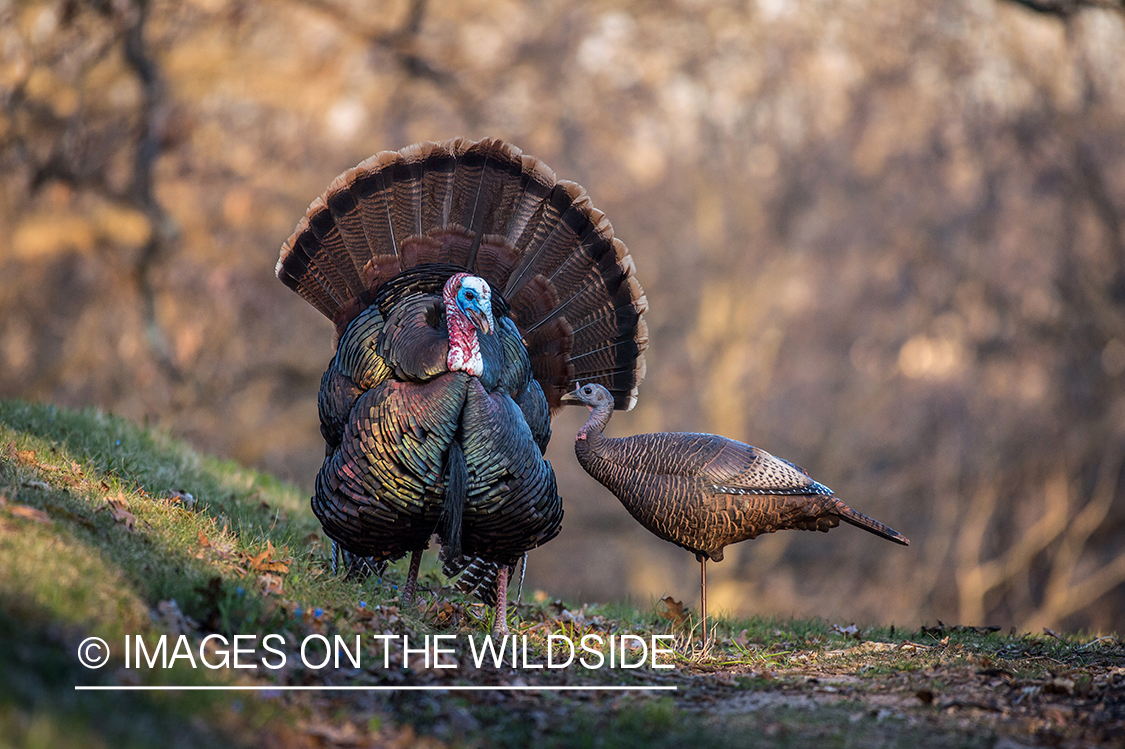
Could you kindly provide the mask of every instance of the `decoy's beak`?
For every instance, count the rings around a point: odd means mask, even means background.
[[[564,404],[573,404],[584,405],[578,396],[578,388],[574,392],[563,394],[560,399],[560,402]]]

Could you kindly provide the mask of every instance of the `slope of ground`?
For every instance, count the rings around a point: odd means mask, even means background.
[[[862,630],[843,622],[719,618],[710,649],[693,648],[694,615],[672,598],[647,607],[571,605],[538,592],[520,606],[511,627],[521,640],[514,660],[482,659],[488,612],[451,591],[427,559],[422,600],[408,612],[398,605],[399,570],[357,582],[329,574],[326,545],[301,493],[261,474],[196,454],[181,444],[114,417],[17,402],[0,403],[0,689],[0,744],[18,746],[530,746],[809,746],[989,747],[1118,745],[1125,736],[1125,649],[1115,636],[1007,633],[942,625],[914,630],[888,626]],[[285,657],[284,667],[207,668],[195,659],[222,662],[224,639],[243,634],[252,659]],[[76,692],[74,686],[270,686],[270,691]],[[600,667],[543,668],[567,641],[592,646],[579,656],[607,658]],[[79,643],[100,636],[116,651],[106,666],[92,671],[78,663]],[[446,635],[447,653],[432,661],[418,652],[403,669],[403,645],[421,649],[432,635]],[[546,686],[664,686],[676,691],[545,691]],[[385,691],[280,691],[274,687],[396,687]],[[337,637],[338,666],[316,667],[325,654],[322,639]],[[154,666],[138,668],[137,634]],[[648,653],[646,667],[609,667],[609,657],[636,664]],[[356,668],[343,652],[359,636]],[[154,653],[164,635],[168,669]],[[273,652],[261,649],[266,634],[277,634]],[[126,663],[120,646],[131,641],[132,663]],[[463,687],[506,687],[474,692]]]

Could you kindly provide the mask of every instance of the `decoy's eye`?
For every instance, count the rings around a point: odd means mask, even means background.
[[[592,392],[592,387],[588,385],[583,389],[583,393],[587,395],[591,395],[593,391]]]

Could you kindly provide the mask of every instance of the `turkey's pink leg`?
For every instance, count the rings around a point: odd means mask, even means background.
[[[506,565],[501,565],[498,572],[496,580],[496,599],[495,616],[493,628],[494,635],[504,636],[509,633],[506,621],[507,587],[508,587],[509,567]]]
[[[415,595],[417,587],[417,579],[419,571],[422,554],[422,550],[416,550],[411,552],[411,559],[407,577],[400,599],[400,605],[405,608],[413,605]]]

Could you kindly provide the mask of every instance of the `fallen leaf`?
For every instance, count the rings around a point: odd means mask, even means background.
[[[662,599],[668,610],[659,612],[660,616],[670,621],[677,626],[681,625],[687,620],[687,616],[683,610],[683,601],[676,601],[673,597],[669,596]]]
[[[38,509],[23,505],[12,505],[6,509],[12,515],[47,525],[52,524],[52,521],[46,513]]]
[[[128,532],[135,532],[135,517],[133,513],[128,510],[128,506],[123,500],[113,499],[107,499],[107,504],[109,511],[115,522],[122,523]]]
[[[832,630],[847,637],[850,637],[858,640],[861,639],[861,633],[854,623],[846,627],[841,627],[838,625],[832,625]]]
[[[257,555],[245,557],[250,569],[259,572],[265,572],[288,573],[290,561],[275,559],[277,552],[268,539],[266,550]]]
[[[900,647],[901,650],[907,652],[917,652],[931,649],[931,646],[924,645],[908,641],[903,643]]]
[[[236,561],[243,561],[245,555],[240,552],[235,555],[234,542],[226,533],[226,527],[221,531],[219,531],[214,539],[211,539],[201,531],[198,533],[200,545],[202,549],[210,549],[211,554],[220,559],[228,559],[234,555]],[[196,557],[203,558],[204,551],[201,551]],[[241,570],[240,574],[245,574],[245,570]]]
[[[276,575],[267,573],[261,576],[260,581],[263,595],[280,595],[283,591],[283,582],[282,578]]]
[[[34,480],[23,482],[23,486],[30,488],[34,488],[43,490],[47,491],[51,490],[51,486],[42,481]]]

